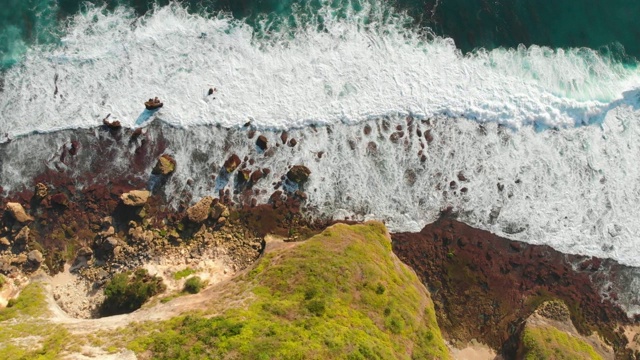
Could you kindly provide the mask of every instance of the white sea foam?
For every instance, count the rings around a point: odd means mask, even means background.
[[[469,117],[482,122],[495,122],[517,128],[531,124],[544,127],[567,127],[600,121],[612,102],[622,98],[623,91],[631,89],[640,79],[637,71],[609,61],[588,49],[558,50],[536,47],[505,50],[482,51],[466,56],[461,55],[450,39],[436,38],[428,40],[413,30],[403,29],[404,20],[365,25],[361,14],[367,14],[369,21],[383,18],[370,9],[341,20],[325,16],[323,32],[312,26],[296,29],[284,28],[266,40],[260,40],[249,25],[223,16],[205,17],[189,13],[177,4],[160,8],[143,18],[135,18],[130,10],[122,9],[109,13],[96,7],[72,19],[60,46],[35,47],[28,52],[22,64],[4,74],[4,90],[0,95],[0,133],[8,133],[13,136],[30,132],[93,126],[108,113],[131,127],[142,113],[142,101],[157,95],[166,103],[160,114],[173,125],[216,124],[235,126],[251,120],[258,126],[272,128],[300,127],[312,123],[360,122],[372,116],[401,113],[429,116],[440,114]],[[219,89],[215,100],[205,92],[212,87]]]
[[[640,79],[637,69],[613,63],[587,49],[555,51],[539,47],[485,51],[463,57],[448,38],[427,39],[394,23],[365,27],[356,14],[344,20],[325,20],[326,31],[299,29],[293,38],[285,35],[289,28],[267,40],[260,40],[249,26],[228,18],[193,15],[176,5],[162,8],[140,20],[124,9],[108,14],[96,8],[72,20],[62,46],[53,48],[35,47],[28,52],[23,63],[4,73],[4,88],[0,95],[0,133],[18,135],[36,131],[95,126],[107,114],[132,127],[143,111],[142,101],[158,95],[166,105],[157,115],[174,126],[219,124],[233,128],[251,120],[255,126],[269,129],[302,128],[311,123],[330,124],[333,131],[292,130],[300,145],[293,148],[281,147],[277,155],[261,161],[275,172],[256,186],[265,190],[258,199],[266,202],[272,185],[290,164],[303,163],[313,171],[307,189],[310,205],[326,215],[384,219],[394,231],[418,230],[426,223],[436,219],[441,209],[451,205],[465,222],[515,239],[549,245],[566,252],[612,258],[630,265],[640,266],[640,172],[636,163],[640,156],[640,127],[636,86]],[[184,187],[197,197],[216,193],[209,172],[213,165],[220,165],[229,151],[252,156],[256,152],[238,137],[225,146],[226,135],[199,129],[165,135],[180,165],[166,191],[178,195]],[[375,118],[410,113],[418,117],[446,115],[433,123],[434,142],[425,146],[426,162],[419,161],[420,140],[413,134],[407,144],[389,142],[388,133],[363,136],[362,126],[348,126]],[[25,155],[16,154],[5,160],[1,176],[6,191],[19,186],[39,165],[35,158],[32,168],[15,159]],[[368,140],[377,142],[378,154],[366,151]],[[217,87],[216,99],[205,94],[210,87]],[[266,133],[272,143],[276,141],[276,133]],[[468,180],[461,183],[457,177],[461,171]],[[456,180],[458,189],[450,189],[450,182]],[[478,122],[486,123],[483,131],[479,131]],[[351,151],[349,139],[358,145]],[[601,126],[578,126],[594,122]],[[193,160],[204,156],[205,163]],[[536,131],[556,127],[561,130]]]

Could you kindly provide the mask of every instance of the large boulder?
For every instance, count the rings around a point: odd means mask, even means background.
[[[133,190],[129,192],[122,194],[120,198],[125,205],[130,206],[141,206],[145,205],[150,195],[150,192],[146,190]]]
[[[176,162],[170,155],[164,154],[159,157],[157,162],[155,166],[152,171],[152,174],[159,175],[168,175],[174,172],[176,166]]]
[[[311,173],[311,171],[306,167],[302,165],[295,165],[288,171],[287,176],[288,179],[300,185],[305,183],[308,179]]]
[[[27,214],[25,210],[21,204],[19,203],[13,202],[9,202],[6,206],[6,210],[10,213],[15,220],[21,223],[25,223],[34,220],[34,218]]]
[[[196,223],[200,223],[206,220],[209,216],[211,205],[214,199],[210,196],[206,196],[197,203],[191,207],[187,209],[187,216],[190,221]]]
[[[224,165],[223,165],[227,173],[231,173],[232,172],[241,164],[241,160],[238,155],[234,154],[233,154],[225,161]]]

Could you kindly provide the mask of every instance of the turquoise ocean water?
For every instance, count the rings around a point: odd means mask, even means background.
[[[396,11],[405,12],[414,19],[414,25],[432,29],[436,35],[451,37],[462,51],[468,52],[478,48],[493,49],[499,47],[511,47],[537,45],[559,48],[587,47],[605,53],[613,53],[618,58],[628,62],[640,55],[640,26],[636,18],[640,11],[640,2],[628,0],[585,0],[581,1],[569,0],[548,1],[544,0],[502,0],[496,1],[458,0],[386,1],[385,6],[394,7]],[[31,43],[55,43],[63,33],[63,25],[68,17],[83,10],[87,2],[78,0],[4,0],[0,12],[0,62],[2,67],[7,67],[17,62]],[[362,8],[362,2],[337,0],[332,1],[250,0],[235,1],[189,0],[182,2],[193,12],[228,12],[238,19],[247,19],[250,24],[265,16],[274,19],[273,26],[284,21],[295,11],[307,11],[314,17],[313,11],[327,2],[336,9],[336,15],[348,8],[357,9]],[[132,7],[139,16],[156,6],[168,5],[168,1],[131,0],[93,1],[96,5],[105,4],[109,10],[119,6]]]

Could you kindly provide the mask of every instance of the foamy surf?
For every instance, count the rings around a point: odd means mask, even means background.
[[[623,92],[632,89],[640,81],[637,70],[612,61],[588,49],[553,50],[540,47],[485,51],[463,56],[450,39],[421,35],[417,29],[405,29],[406,17],[385,17],[370,7],[342,18],[331,17],[329,6],[321,9],[323,31],[313,21],[300,28],[283,27],[276,31],[265,32],[228,17],[191,14],[177,4],[159,8],[139,19],[124,7],[110,13],[101,8],[92,8],[70,20],[60,45],[32,47],[21,64],[4,73],[4,88],[0,96],[0,132],[15,136],[32,132],[95,126],[107,114],[131,127],[144,111],[142,101],[157,95],[166,103],[160,114],[164,120],[175,126],[214,124],[232,127],[251,121],[257,127],[278,129],[301,127],[312,124],[356,123],[384,115],[407,114],[425,117],[440,115],[469,118],[482,122],[493,122],[515,128],[532,125],[539,128],[568,127],[601,122],[606,113],[623,98]],[[217,96],[206,96],[210,87],[218,88]]]

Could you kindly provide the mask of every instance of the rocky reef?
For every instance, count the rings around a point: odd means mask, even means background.
[[[35,336],[42,353],[71,357],[79,351],[98,358],[111,351],[125,358],[225,357],[258,358],[259,353],[271,358],[442,359],[456,358],[468,344],[483,344],[494,350],[484,357],[554,359],[558,353],[568,358],[639,359],[638,319],[630,318],[618,298],[627,283],[637,277],[637,271],[610,260],[563,254],[545,246],[531,245],[499,237],[456,221],[453,212],[444,211],[440,219],[416,233],[388,233],[383,223],[339,224],[314,212],[307,203],[306,183],[324,174],[314,173],[303,163],[276,162],[279,152],[291,152],[305,143],[286,132],[259,134],[249,123],[241,129],[221,130],[217,143],[207,143],[181,164],[180,143],[171,143],[164,134],[168,127],[156,124],[144,129],[128,130],[111,121],[98,128],[32,136],[0,145],[3,178],[20,158],[20,142],[45,149],[46,159],[35,159],[20,184],[10,183],[0,197],[0,298],[7,307],[0,311],[0,343],[7,346],[0,353],[7,359],[34,356],[21,345],[24,337]],[[104,286],[131,273],[140,274],[139,283],[158,282],[157,295],[116,320],[101,316]],[[24,324],[57,330],[65,339],[66,345],[42,332],[22,331]],[[242,153],[228,151],[236,143],[247,144]],[[79,341],[89,332],[99,331],[102,337]],[[390,140],[395,143],[405,136],[399,127]],[[362,131],[367,136],[374,130],[367,124]],[[324,158],[324,151],[318,151],[314,161]],[[199,174],[198,182],[183,174]]]

